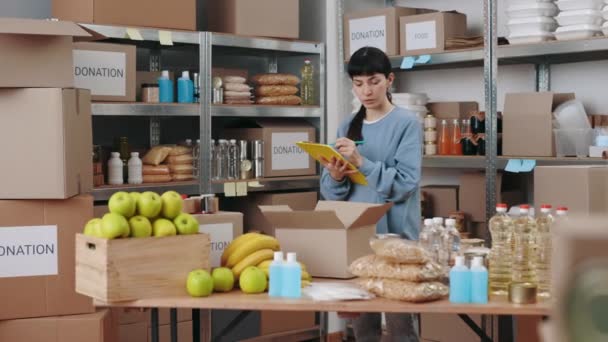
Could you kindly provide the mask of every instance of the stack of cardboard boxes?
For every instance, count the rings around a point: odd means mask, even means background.
[[[0,308],[0,341],[114,341],[116,332],[109,310],[96,311],[91,299],[75,293],[75,236],[93,215],[93,198],[88,194],[92,186],[92,169],[91,165],[92,141],[90,92],[74,88],[72,56],[72,40],[74,36],[88,36],[87,32],[72,23],[30,20],[0,19],[0,38],[3,48],[0,52],[2,78],[0,82],[0,144],[4,147],[0,186],[0,291],[3,299]]]

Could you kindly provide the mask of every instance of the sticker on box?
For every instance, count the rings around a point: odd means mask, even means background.
[[[58,275],[58,257],[57,226],[49,226],[6,227],[0,227],[0,278],[11,277],[42,276]]]
[[[437,48],[437,42],[436,21],[426,21],[424,22],[408,23],[405,28],[406,36],[406,46],[408,51],[414,50],[433,49]]]
[[[296,145],[296,142],[303,141],[307,141],[310,135],[306,132],[300,132],[298,133],[272,133],[271,137],[272,141],[271,151],[272,157],[272,170],[283,170],[306,169],[310,167],[310,157],[306,152]]]
[[[211,246],[210,259],[211,263],[211,267],[220,267],[221,260],[221,256],[225,248],[230,244],[234,237],[234,228],[232,223],[222,223],[218,224],[203,224],[199,225],[199,233],[205,233],[210,236]]]
[[[120,52],[97,51],[87,50],[73,50],[74,64],[75,88],[91,89],[91,95],[106,96],[126,96],[127,72],[126,68],[127,60],[126,53]]]
[[[358,19],[353,19],[349,21],[350,43],[350,56],[359,49],[366,46],[375,47],[385,52],[387,49],[386,16],[376,16],[374,17],[370,17]]]

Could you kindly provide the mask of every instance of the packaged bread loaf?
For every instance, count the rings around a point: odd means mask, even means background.
[[[373,254],[362,257],[354,261],[350,266],[350,272],[355,276],[367,278],[385,278],[417,282],[432,281],[441,280],[444,274],[442,267],[432,261],[425,264],[401,264],[392,262],[382,257]]]
[[[171,156],[167,157],[166,161],[169,165],[173,165],[184,164],[192,165],[193,161],[193,157],[192,154],[182,154],[184,155]]]
[[[170,176],[173,181],[186,181],[194,179],[194,178],[193,174],[174,174]]]
[[[232,83],[226,83],[228,84],[224,84],[224,90],[227,91],[246,92],[250,92],[250,86],[246,84]]]
[[[281,96],[294,95],[298,93],[298,88],[294,86],[286,85],[265,85],[257,87],[255,91],[257,96],[265,97],[268,96]]]
[[[290,96],[283,96],[263,97],[257,98],[256,101],[257,104],[266,105],[300,105],[301,103],[301,98],[297,96],[293,95],[288,95]]]
[[[229,83],[236,84],[245,84],[247,80],[246,79],[246,78],[238,76],[226,76],[222,77],[223,84],[231,84]]]
[[[143,178],[143,183],[161,183],[170,182],[172,181],[172,177],[168,174],[164,175],[145,175],[144,173]]]
[[[192,149],[191,147],[183,146],[174,146],[169,153],[169,156],[192,155]]]
[[[159,165],[164,161],[171,151],[173,147],[167,146],[163,146],[159,145],[154,147],[147,152],[142,159],[143,164],[154,165]]]
[[[142,170],[142,174],[145,175],[169,175],[170,171],[168,165],[156,165],[158,166],[150,165],[143,165]]]
[[[172,163],[169,167],[171,174],[193,174],[194,168],[192,164],[187,165],[185,164],[179,164],[173,165]]]
[[[400,280],[376,278],[361,278],[356,281],[362,288],[378,296],[390,299],[411,302],[427,302],[442,299],[448,295],[449,291],[447,286],[438,282],[429,282],[417,283]]]
[[[290,85],[294,86],[300,84],[300,79],[296,76],[291,74],[271,73],[266,74],[262,74],[256,75],[251,80],[256,84],[261,85]]]
[[[229,91],[225,91],[224,94],[224,98],[241,98],[248,99],[252,97],[252,94],[249,92],[245,92]]]

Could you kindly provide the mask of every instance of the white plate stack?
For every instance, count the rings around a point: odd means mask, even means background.
[[[602,25],[604,21],[602,14],[602,8],[605,7],[604,0],[560,0],[556,2],[560,10],[560,14],[556,18],[559,25],[555,35],[557,40],[567,40],[588,39],[602,34]]]
[[[554,31],[557,27],[557,23],[554,18],[558,14],[558,9],[553,0],[509,0],[507,11],[509,36],[507,37],[510,44],[529,44],[538,43],[554,39]]]
[[[426,106],[429,100],[428,96],[425,94],[403,93],[393,93],[392,96],[392,101],[394,105],[405,109],[415,113],[421,122],[422,122],[428,111]]]
[[[604,20],[605,21],[602,27],[602,31],[605,36],[608,36],[608,0],[604,0],[604,6],[602,10],[602,17]]]

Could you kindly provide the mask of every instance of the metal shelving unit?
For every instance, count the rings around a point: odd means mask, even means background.
[[[318,187],[320,176],[317,175],[313,176],[289,177],[270,178],[246,180],[242,180],[237,182],[244,182],[248,183],[247,190],[249,192],[263,192],[289,190],[298,190],[309,189]],[[212,182],[212,191],[217,194],[224,193],[224,184],[227,182]]]
[[[608,160],[604,160],[600,158],[588,158],[566,157],[534,157],[512,156],[497,156],[496,165],[497,170],[504,170],[507,164],[510,159],[523,159],[536,161],[537,166],[572,165],[608,165]],[[472,169],[484,169],[486,161],[484,156],[424,156],[422,166],[428,168]]]
[[[92,115],[98,117],[150,117],[150,139],[159,137],[160,118],[199,117],[200,154],[200,181],[182,183],[146,184],[139,186],[103,187],[92,190],[96,201],[107,200],[115,191],[144,191],[148,190],[160,192],[171,189],[187,194],[214,193],[224,193],[223,184],[211,184],[210,144],[214,119],[231,118],[303,118],[314,124],[321,142],[325,142],[325,112],[325,81],[326,77],[325,64],[325,45],[321,43],[264,38],[246,37],[218,33],[177,31],[148,28],[140,28],[136,30],[143,40],[136,40],[132,30],[122,27],[86,24],[81,25],[112,41],[127,42],[150,50],[150,70],[160,70],[160,50],[173,48],[190,51],[197,54],[197,64],[200,76],[200,104],[163,104],[103,102],[92,104]],[[244,58],[239,67],[251,67],[248,62],[257,62],[253,68],[256,72],[289,71],[296,72],[303,56],[313,58],[317,65],[319,102],[318,106],[257,106],[212,105],[211,92],[207,90],[212,88],[212,69],[216,62],[225,62],[224,57],[228,60]],[[318,176],[312,177],[289,177],[283,181],[268,179],[259,180],[260,186],[249,187],[249,192],[318,188]],[[170,37],[173,45],[161,41],[161,32]],[[261,71],[260,64],[266,64]]]

